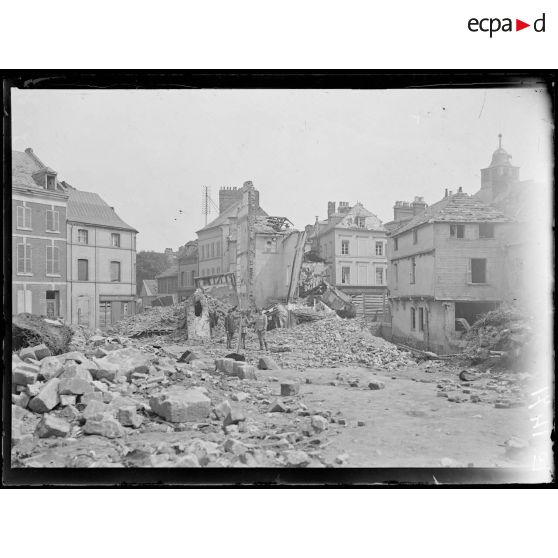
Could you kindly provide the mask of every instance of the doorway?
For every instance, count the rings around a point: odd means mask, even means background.
[[[59,291],[55,290],[46,290],[46,309],[47,317],[51,319],[55,318],[60,316],[60,300]]]

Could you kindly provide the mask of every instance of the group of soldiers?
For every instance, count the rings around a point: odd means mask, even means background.
[[[239,344],[241,348],[246,349],[246,336],[249,327],[253,327],[258,336],[260,350],[268,350],[266,337],[266,333],[268,326],[268,318],[264,311],[257,308],[255,314],[251,314],[248,310],[237,312],[233,309],[230,309],[225,317],[225,328],[227,340],[227,348],[232,348],[233,338],[238,329],[239,339]]]

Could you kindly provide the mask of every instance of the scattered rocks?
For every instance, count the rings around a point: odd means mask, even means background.
[[[258,368],[261,370],[276,370],[280,369],[280,367],[273,358],[272,358],[268,356],[264,356],[259,358],[258,364]]]
[[[311,425],[318,433],[322,432],[328,428],[328,420],[322,416],[318,415],[316,415],[311,418]]]
[[[56,407],[60,402],[58,390],[60,380],[57,378],[53,378],[47,382],[37,395],[31,399],[28,406],[33,411],[37,413],[45,413]]]
[[[224,426],[236,424],[246,420],[245,415],[241,408],[236,405],[232,405],[223,422]]]
[[[71,425],[66,421],[60,418],[58,418],[49,414],[44,414],[36,428],[35,433],[39,438],[60,437],[65,437],[70,433]]]
[[[286,461],[286,464],[288,467],[299,468],[307,467],[310,463],[311,459],[306,452],[298,450],[291,450],[289,451],[285,451],[283,455]]]
[[[105,416],[99,420],[93,419],[87,420],[83,429],[84,434],[93,435],[97,435],[109,438],[118,438],[123,436],[125,432],[120,423],[114,418],[109,416]]]
[[[288,412],[288,408],[284,405],[284,403],[277,399],[273,400],[268,408],[268,412],[274,413],[275,412],[282,412],[280,413]]]
[[[374,390],[380,390],[385,388],[385,384],[383,382],[379,381],[370,381],[368,385],[369,389]]]
[[[296,395],[299,393],[300,389],[300,385],[298,382],[290,381],[288,382],[282,382],[281,385],[281,395],[284,396],[289,396]]]
[[[211,409],[211,400],[198,390],[194,389],[175,388],[161,393],[152,397],[149,402],[151,409],[157,414],[170,422],[194,422],[203,420],[209,416]]]

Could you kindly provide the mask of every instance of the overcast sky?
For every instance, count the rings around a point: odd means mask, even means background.
[[[473,193],[480,188],[480,168],[488,166],[498,142],[497,133],[503,133],[503,145],[513,156],[513,163],[521,167],[520,178],[549,182],[552,126],[547,97],[539,90],[528,89],[474,90],[399,90],[377,91],[347,90],[278,90],[40,91],[12,90],[12,143],[17,151],[31,146],[40,159],[58,172],[58,177],[78,188],[99,193],[125,221],[139,230],[137,250],[156,250],[183,245],[205,224],[202,212],[202,185],[210,186],[212,197],[218,205],[218,189],[223,186],[240,186],[248,179],[260,190],[260,205],[271,215],[286,216],[299,228],[326,216],[327,201],[361,202],[384,222],[391,220],[394,200],[411,200],[421,194],[430,205],[441,198],[445,188]]]

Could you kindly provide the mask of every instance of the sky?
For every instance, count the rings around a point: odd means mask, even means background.
[[[474,193],[480,188],[480,169],[489,165],[501,132],[503,146],[512,156],[512,163],[521,167],[520,179],[540,181],[548,187],[551,183],[552,118],[547,94],[540,89],[516,88],[510,89],[428,90],[12,90],[12,148],[19,151],[29,147],[65,181],[82,190],[97,192],[127,223],[139,230],[137,250],[175,249],[196,237],[195,231],[203,227],[202,186],[208,186],[217,205],[219,187],[240,186],[249,179],[260,192],[260,204],[268,214],[288,217],[298,229],[326,217],[328,201],[361,202],[384,222],[393,219],[393,202],[423,196],[429,205],[443,197],[445,188]]]

